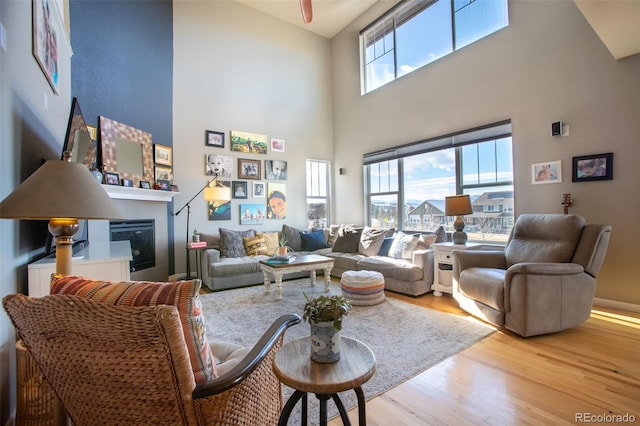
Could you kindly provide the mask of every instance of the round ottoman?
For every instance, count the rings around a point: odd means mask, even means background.
[[[348,270],[342,274],[340,283],[343,296],[351,301],[352,305],[361,305],[366,306],[380,303],[385,299],[384,288],[384,278],[382,274],[378,272],[365,270],[355,271]]]

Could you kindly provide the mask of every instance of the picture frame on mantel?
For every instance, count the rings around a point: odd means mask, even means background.
[[[152,140],[151,134],[100,115],[99,122],[102,157],[102,164],[105,172],[118,172],[121,178],[132,179],[134,186],[139,186],[140,180],[154,181],[154,168]]]

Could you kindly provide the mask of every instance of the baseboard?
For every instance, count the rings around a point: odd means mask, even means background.
[[[626,311],[640,313],[640,305],[623,302],[613,300],[598,298],[594,298],[593,304],[597,306],[601,306],[603,307],[616,309]]]

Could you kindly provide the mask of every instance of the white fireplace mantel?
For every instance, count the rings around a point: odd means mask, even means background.
[[[174,196],[178,195],[180,192],[171,191],[148,189],[111,185],[103,185],[102,186],[111,198],[115,199],[133,200],[142,201],[170,202]]]

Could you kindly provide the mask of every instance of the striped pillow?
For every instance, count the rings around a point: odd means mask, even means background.
[[[171,282],[124,281],[118,282],[96,280],[75,276],[53,275],[51,283],[51,294],[66,294],[84,297],[103,303],[112,305],[135,306],[145,306],[168,305],[177,307],[196,383],[200,384],[217,376],[213,356],[206,335],[205,321],[200,301],[198,297],[201,284],[201,280],[194,280]]]

